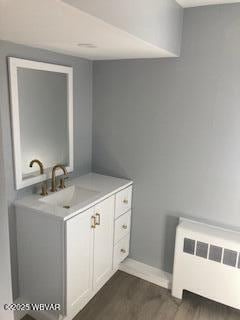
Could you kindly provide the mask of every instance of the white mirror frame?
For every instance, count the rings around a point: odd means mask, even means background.
[[[37,175],[33,177],[26,179],[22,178],[21,150],[20,129],[19,104],[19,100],[17,74],[17,70],[19,67],[23,68],[47,71],[53,72],[57,72],[67,74],[68,92],[68,114],[69,146],[69,164],[66,169],[69,172],[73,171],[73,160],[74,156],[73,151],[73,71],[71,67],[40,62],[22,59],[11,57],[8,58],[9,66],[10,85],[11,101],[11,113],[12,123],[13,145],[14,160],[15,174],[15,184],[17,190],[40,182],[50,178],[51,176],[51,170],[45,170],[44,175]],[[57,175],[62,174],[61,170],[56,172]]]

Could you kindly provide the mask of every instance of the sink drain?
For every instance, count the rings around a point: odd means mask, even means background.
[[[68,209],[70,209],[70,205],[64,205],[63,208]]]

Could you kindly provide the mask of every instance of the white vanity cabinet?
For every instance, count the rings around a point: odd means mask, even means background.
[[[109,278],[112,274],[112,267],[113,247],[114,225],[114,210],[115,196],[112,196],[95,206],[94,211],[96,218],[96,226],[94,229],[94,260],[93,283],[93,287],[94,291],[98,291],[102,286]]]
[[[90,298],[92,293],[93,253],[93,243],[94,239],[93,234],[93,230],[91,227],[91,220],[95,210],[91,208],[86,212],[71,219],[66,222],[66,298],[67,308],[66,313],[74,313],[74,311],[80,310],[82,305]]]
[[[83,204],[77,212],[65,209],[61,211],[57,207],[47,205],[42,202],[42,198],[36,200],[36,196],[16,202],[17,245],[18,249],[19,283],[20,301],[27,303],[56,303],[61,305],[61,312],[28,312],[37,320],[72,320],[77,313],[82,309],[119,268],[119,264],[127,257],[129,250],[131,215],[131,204],[132,190],[131,181],[93,174],[78,179],[76,187],[83,192],[90,194],[90,190],[100,190],[100,186],[106,189]]]
[[[112,275],[113,238],[114,218],[114,205],[115,197],[112,196],[83,213],[76,216],[66,222],[66,265],[67,275],[66,279],[67,283],[67,314],[73,314],[81,309],[96,291],[98,291]]]
[[[132,193],[132,186],[128,186],[130,187],[124,189],[116,194],[115,209],[115,221],[114,244],[113,268],[117,269],[120,263],[128,256],[129,252],[130,237],[131,217]]]

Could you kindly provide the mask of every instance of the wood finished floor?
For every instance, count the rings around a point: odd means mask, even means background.
[[[113,277],[88,304],[73,320],[240,320],[240,311],[228,307],[198,296],[190,293],[186,292],[182,301],[180,301],[171,297],[170,291],[135,277],[119,271]],[[33,320],[33,318],[25,315],[24,320]]]

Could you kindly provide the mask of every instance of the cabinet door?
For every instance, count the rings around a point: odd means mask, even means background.
[[[96,226],[94,234],[94,279],[93,277],[94,290],[97,290],[108,280],[112,273],[113,253],[113,243],[114,221],[114,195],[95,206]]]
[[[92,226],[92,217],[94,213],[94,209],[92,208],[83,213],[80,214],[67,221],[66,230],[66,239],[67,243],[66,248],[66,265],[67,277],[66,281],[67,297],[67,314],[74,314],[79,311],[83,307],[90,297],[92,293],[93,255],[93,238],[94,232]]]

